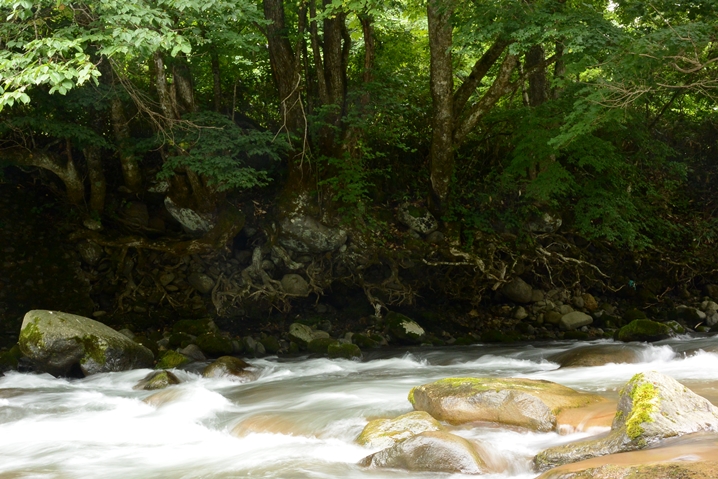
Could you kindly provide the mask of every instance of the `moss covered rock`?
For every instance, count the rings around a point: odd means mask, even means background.
[[[367,335],[362,333],[357,333],[352,336],[352,340],[358,347],[366,349],[370,349],[379,347],[379,343]]]
[[[617,333],[616,339],[626,342],[635,341],[657,341],[668,338],[674,335],[673,330],[666,324],[646,319],[637,319],[622,327]]]
[[[224,356],[219,358],[204,369],[203,376],[208,378],[221,377],[236,379],[246,381],[256,379],[256,375],[252,371],[246,370],[251,366],[241,359],[230,356]]]
[[[14,370],[18,369],[19,360],[22,356],[22,353],[19,347],[16,343],[12,348],[6,351],[0,352],[0,375],[7,371]]]
[[[378,419],[370,421],[365,427],[358,437],[357,442],[361,445],[374,449],[379,448],[383,449],[391,446],[412,436],[429,431],[438,431],[443,429],[443,426],[429,414],[423,411],[415,411],[400,416],[393,419]]]
[[[176,375],[169,371],[164,370],[160,371],[154,371],[138,382],[133,388],[137,390],[154,390],[163,389],[171,385],[175,385],[181,382]]]
[[[385,318],[386,327],[393,337],[401,342],[415,344],[421,343],[424,339],[426,334],[423,328],[417,323],[408,317],[399,313],[393,312],[388,312]]]
[[[190,358],[178,352],[173,350],[169,350],[164,352],[160,357],[156,365],[156,369],[168,369],[177,368],[189,363],[191,360]]]
[[[413,436],[390,447],[364,458],[359,465],[372,467],[402,469],[414,471],[473,474],[480,474],[487,471],[486,463],[479,454],[479,450],[474,444],[463,438],[443,431],[430,431]]]
[[[328,346],[327,351],[328,355],[332,358],[355,359],[362,359],[362,354],[361,349],[357,345],[349,343],[344,343],[334,342]]]
[[[329,346],[333,344],[339,344],[335,339],[328,337],[330,338],[317,338],[313,339],[308,343],[307,348],[308,351],[313,353],[320,354],[327,354]]]
[[[533,459],[537,470],[544,470],[552,467],[584,460],[594,457],[641,449],[654,445],[663,439],[703,431],[715,431],[718,427],[718,409],[706,399],[698,395],[668,376],[655,372],[648,372],[635,375],[621,391],[616,415],[609,434],[604,437],[577,442],[544,450]]]
[[[152,352],[109,327],[91,319],[66,313],[41,310],[35,310],[27,313],[24,318],[18,343],[23,354],[30,359],[36,369],[58,376],[76,375],[81,374],[85,376],[101,372],[122,371],[131,369],[151,367],[154,359]]]
[[[260,339],[260,343],[264,346],[266,352],[270,354],[276,354],[280,351],[281,347],[279,340],[274,336],[267,336]]]
[[[185,333],[194,336],[199,336],[203,334],[210,333],[219,334],[219,329],[211,318],[206,319],[199,319],[193,320],[187,319],[178,321],[173,324],[172,329],[172,333]]]
[[[413,405],[415,410],[426,411],[435,418],[455,424],[477,421],[487,421],[526,428],[538,431],[553,431],[557,425],[556,414],[561,410],[579,407],[605,400],[599,396],[580,393],[567,387],[547,381],[518,378],[509,379],[495,378],[464,378],[448,378],[413,388],[409,395],[409,400]]]
[[[223,356],[232,354],[234,350],[232,339],[213,333],[206,333],[197,337],[194,342],[207,357],[217,358]]]

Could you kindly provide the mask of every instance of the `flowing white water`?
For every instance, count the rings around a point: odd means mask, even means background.
[[[461,376],[527,377],[554,381],[574,388],[616,398],[618,389],[636,372],[656,370],[718,397],[718,354],[704,351],[718,350],[718,338],[678,339],[654,345],[634,344],[643,359],[637,364],[611,364],[597,367],[560,369],[546,357],[587,343],[560,342],[530,346],[500,347],[479,345],[467,348],[415,349],[411,353],[381,350],[363,362],[301,358],[289,360],[270,358],[251,361],[259,373],[259,380],[244,384],[222,379],[205,379],[195,372],[177,371],[183,383],[158,392],[137,391],[132,388],[149,370],[102,374],[79,380],[60,379],[45,375],[10,373],[0,379],[0,478],[251,478],[408,478],[463,477],[459,475],[368,469],[357,466],[358,461],[374,451],[353,443],[368,420],[378,417],[392,417],[412,410],[406,396],[412,387],[446,377]],[[489,426],[456,428],[455,433],[480,442],[490,449],[497,464],[503,464],[503,473],[483,477],[499,479],[536,477],[530,467],[531,458],[541,449],[584,437],[588,434],[532,433]]]

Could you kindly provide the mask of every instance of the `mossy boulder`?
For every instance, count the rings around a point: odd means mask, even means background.
[[[175,385],[181,382],[176,375],[169,371],[164,370],[160,371],[154,371],[138,382],[133,388],[137,390],[154,390],[163,389],[171,385]]]
[[[429,412],[436,419],[456,424],[478,421],[487,421],[545,432],[555,430],[557,423],[556,415],[562,410],[579,407],[605,400],[599,396],[581,393],[567,387],[549,381],[518,378],[479,378],[461,377],[444,379],[414,388],[409,392],[409,400],[416,410]]]
[[[194,320],[188,319],[180,320],[174,323],[172,327],[172,333],[185,333],[194,336],[199,336],[203,334],[210,333],[219,334],[219,329],[211,318],[199,319]]]
[[[609,435],[600,438],[581,441],[544,450],[534,458],[534,464],[538,470],[545,470],[560,465],[584,460],[594,457],[641,449],[654,445],[663,439],[703,431],[715,431],[718,427],[718,409],[706,399],[696,394],[672,378],[656,372],[646,372],[635,375],[621,391],[616,414]]]
[[[174,348],[183,348],[187,346],[192,343],[197,337],[183,332],[178,333],[172,333],[168,338],[169,347]]]
[[[319,338],[329,338],[330,336],[327,332],[315,330],[310,326],[297,322],[290,324],[288,333],[289,339],[301,347],[306,349],[309,343],[313,340]]]
[[[487,472],[486,464],[480,455],[478,447],[468,440],[444,431],[430,431],[413,436],[390,447],[364,458],[359,464],[368,467],[402,469],[414,472],[428,472],[478,474]]]
[[[392,311],[388,313],[385,318],[386,327],[387,331],[391,333],[392,336],[401,342],[413,344],[421,343],[425,338],[426,334],[424,330],[420,325],[410,318],[404,315]]]
[[[163,353],[160,357],[156,365],[156,369],[171,369],[180,367],[193,361],[188,357],[176,351],[172,350],[168,350]]]
[[[357,345],[349,343],[343,343],[335,342],[328,345],[327,352],[330,358],[355,359],[362,359],[362,354],[361,349]]]
[[[627,342],[634,341],[644,341],[651,342],[669,338],[674,335],[674,331],[666,324],[646,319],[637,319],[622,327],[616,334],[616,338],[621,341]]]
[[[260,339],[260,343],[264,346],[266,352],[270,354],[277,354],[281,349],[281,345],[277,337],[271,335]]]
[[[210,378],[221,377],[246,381],[256,379],[255,373],[246,369],[250,367],[250,365],[241,359],[230,356],[224,356],[219,358],[205,368],[202,374],[205,377]]]
[[[6,351],[0,352],[0,375],[7,371],[14,370],[18,370],[19,361],[22,356],[22,353],[19,347],[16,343],[12,348]]]
[[[366,334],[361,333],[357,333],[352,336],[352,340],[354,344],[361,348],[366,349],[370,349],[379,347],[379,343]]]
[[[396,443],[418,434],[429,431],[436,431],[443,430],[443,426],[429,414],[423,411],[415,411],[400,416],[393,419],[376,419],[369,422],[365,427],[356,440],[360,445],[374,449],[379,448],[383,449],[390,447]]]
[[[206,333],[197,337],[194,342],[206,356],[217,358],[223,356],[232,354],[234,350],[232,339],[213,333]]]
[[[42,310],[35,310],[27,313],[23,321],[18,342],[20,350],[33,364],[37,370],[50,373],[57,376],[80,375],[86,376],[97,373],[151,367],[154,359],[152,352],[109,327],[92,319],[66,313]]]
[[[548,360],[559,364],[561,368],[601,366],[610,363],[635,363],[640,362],[640,356],[638,351],[626,345],[620,344],[601,344],[578,347],[547,357]]]
[[[328,347],[333,344],[338,344],[338,342],[334,339],[330,337],[328,338],[317,338],[313,339],[308,343],[307,348],[308,351],[313,353],[320,354],[327,354]]]

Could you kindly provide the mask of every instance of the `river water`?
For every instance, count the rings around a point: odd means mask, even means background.
[[[183,383],[158,392],[133,390],[133,386],[151,371],[147,370],[100,374],[83,379],[60,379],[47,375],[12,373],[0,378],[0,479],[19,478],[274,478],[355,478],[359,479],[461,477],[465,476],[361,468],[356,462],[375,451],[353,443],[369,419],[393,417],[413,410],[406,396],[412,387],[446,377],[467,376],[521,377],[550,380],[577,389],[616,399],[621,386],[636,373],[653,369],[673,377],[717,404],[718,394],[718,337],[674,339],[651,345],[632,344],[640,353],[641,363],[561,369],[546,357],[588,343],[558,342],[531,345],[434,348],[370,352],[363,362],[304,357],[289,359],[269,358],[250,360],[260,377],[254,382],[239,383],[224,379],[205,379],[195,370],[176,372]],[[459,428],[451,432],[481,441],[504,470],[484,477],[498,479],[537,477],[530,467],[531,458],[542,449],[600,432],[596,430],[565,435],[505,429],[486,424]],[[587,344],[611,344],[606,341]]]

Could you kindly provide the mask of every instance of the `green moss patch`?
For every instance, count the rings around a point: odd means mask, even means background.
[[[626,420],[626,432],[628,437],[632,440],[636,440],[644,433],[643,424],[653,422],[652,416],[658,409],[660,399],[657,391],[654,385],[649,382],[640,382],[644,379],[642,374],[638,374],[632,378],[628,385],[630,389],[630,395],[632,402],[632,408]]]

